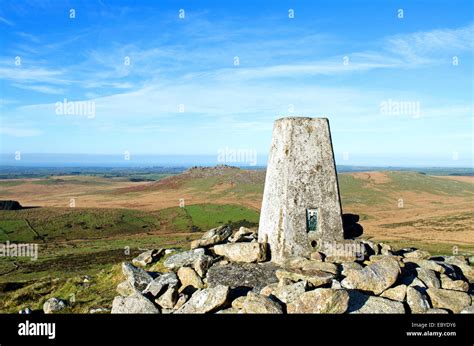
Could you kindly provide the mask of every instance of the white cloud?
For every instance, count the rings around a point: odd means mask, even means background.
[[[458,54],[467,51],[471,51],[474,47],[474,23],[466,26],[454,29],[440,29],[401,35],[392,36],[385,39],[385,49],[393,54],[403,57],[407,62],[418,65],[433,63],[447,54]]]
[[[12,86],[23,89],[28,90],[30,90],[46,94],[55,94],[59,95],[64,94],[64,89],[51,86],[43,85],[20,84],[19,84],[15,83],[17,84],[12,84]]]
[[[6,25],[10,26],[14,26],[13,22],[10,21],[5,18],[0,16],[0,23],[6,24]]]
[[[0,134],[8,136],[19,137],[30,137],[37,136],[41,135],[42,132],[40,130],[28,128],[8,127],[2,127],[4,126],[0,127]]]
[[[37,67],[32,67],[32,68],[20,66],[15,66],[13,59],[8,66],[3,60],[3,66],[0,66],[0,78],[6,80],[14,82],[35,82],[57,84],[68,84],[71,82],[67,80],[60,77],[64,75],[63,70],[54,70],[45,68]]]
[[[19,37],[24,38],[34,43],[39,43],[40,41],[40,39],[36,36],[28,33],[22,32],[16,32],[16,33]]]
[[[343,65],[344,57],[335,57],[329,61],[317,61],[304,64],[294,64],[276,65],[264,67],[247,68],[243,67],[237,67],[229,69],[224,69],[220,70],[215,73],[216,79],[222,80],[241,81],[253,79],[276,78],[293,77],[319,75],[331,75],[347,73],[357,71],[365,71],[382,68],[392,68],[398,66],[392,61],[387,61],[387,58],[383,61],[351,62],[350,57],[347,65]]]

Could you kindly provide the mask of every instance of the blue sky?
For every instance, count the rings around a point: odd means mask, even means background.
[[[282,116],[327,116],[330,120],[337,164],[381,165],[473,166],[473,49],[474,25],[472,1],[205,1],[15,1],[0,1],[0,154],[9,159],[16,153],[107,154],[122,155],[126,150],[134,157],[141,155],[215,155],[223,148],[257,151],[261,165],[270,146],[273,121]],[[94,116],[58,114],[56,104],[65,100],[76,102],[86,101],[95,106]],[[294,9],[294,18],[289,18],[289,9]],[[179,17],[180,9],[184,9],[184,18]],[[72,8],[76,18],[70,18]]]

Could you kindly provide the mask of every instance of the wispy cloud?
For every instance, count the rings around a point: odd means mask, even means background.
[[[14,26],[14,23],[1,16],[0,17],[0,23],[10,26]]]
[[[51,69],[40,67],[33,67],[15,66],[13,58],[12,61],[8,63],[8,67],[5,61],[0,66],[0,78],[8,81],[15,82],[37,82],[55,84],[68,84],[71,82],[64,78],[64,71],[59,69]]]
[[[374,69],[387,68],[393,68],[399,65],[386,59],[378,61],[370,61],[363,62],[359,61],[353,62],[348,62],[345,66],[343,56],[338,56],[330,60],[309,62],[304,64],[289,64],[250,68],[240,67],[224,69],[220,70],[215,73],[216,78],[222,80],[238,80],[243,81],[253,79],[278,78],[321,75],[331,75],[348,73],[356,71],[366,71]]]
[[[392,36],[385,39],[384,48],[389,52],[402,57],[406,62],[416,65],[420,65],[432,63],[436,61],[440,62],[439,58],[443,58],[444,62],[446,58],[446,54],[459,54],[466,51],[471,51],[474,47],[474,24],[470,24],[466,26],[454,29],[438,29],[430,31],[418,32],[410,34]]]
[[[469,25],[463,28],[438,30],[393,36],[383,39],[379,51],[373,51],[353,52],[343,56],[334,56],[329,59],[310,61],[306,63],[280,64],[253,68],[239,67],[224,69],[214,72],[218,79],[239,79],[244,80],[265,78],[294,77],[300,75],[331,75],[378,69],[415,68],[438,63],[446,63],[446,53],[459,53],[472,50],[474,46],[474,25]]]
[[[30,33],[20,32],[16,32],[17,35],[21,38],[27,39],[29,41],[35,43],[40,43],[40,39],[35,35],[29,34]]]
[[[43,85],[24,84],[20,84],[14,83],[16,84],[12,84],[12,86],[22,89],[35,91],[40,93],[47,94],[54,94],[52,95],[58,94],[56,95],[64,94],[64,89],[62,88],[58,88],[53,86]]]
[[[15,137],[32,137],[41,135],[42,132],[40,130],[28,128],[14,127],[2,127],[4,126],[0,127],[0,134]]]

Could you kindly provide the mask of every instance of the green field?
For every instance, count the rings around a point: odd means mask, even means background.
[[[154,212],[120,209],[52,208],[34,208],[15,211],[0,211],[0,242],[38,243],[38,259],[6,257],[0,260],[0,311],[16,312],[22,307],[40,308],[42,303],[51,295],[59,296],[66,299],[74,292],[75,297],[74,312],[85,312],[95,306],[109,305],[115,293],[114,288],[118,282],[109,282],[120,277],[117,264],[131,259],[146,249],[163,247],[172,248],[187,248],[190,241],[199,237],[199,232],[227,223],[234,225],[257,225],[259,212],[236,205],[222,205],[202,204],[188,206],[184,208],[170,208]],[[93,278],[87,289],[83,287],[82,278],[86,274]]]
[[[29,260],[20,261],[20,268],[13,273],[6,275],[1,274],[8,271],[14,261],[5,257],[0,263],[0,282],[16,277],[20,280],[23,272],[28,278],[58,267],[58,271],[64,270],[66,275],[73,269],[78,272],[83,268],[90,268],[94,263],[98,265],[115,263],[120,260],[112,252],[119,252],[126,248],[149,247],[174,244],[198,236],[189,232],[203,231],[227,223],[237,227],[241,224],[257,225],[259,212],[244,207],[233,205],[222,205],[203,204],[188,206],[184,208],[170,208],[154,212],[122,209],[53,208],[35,208],[13,211],[0,211],[0,242],[37,243],[40,249],[39,259],[33,262]],[[92,253],[96,254],[103,253],[101,258],[75,258]],[[74,268],[70,268],[69,262],[75,263]],[[56,259],[60,262],[55,264]]]
[[[161,210],[159,213],[163,219],[169,220],[177,231],[187,231],[191,230],[198,231],[203,231],[208,230],[222,224],[230,224],[239,227],[240,225],[257,226],[259,217],[259,212],[251,209],[236,205],[224,205],[202,204],[191,205],[184,208],[174,207]]]

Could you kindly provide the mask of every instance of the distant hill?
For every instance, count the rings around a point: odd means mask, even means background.
[[[160,237],[160,242],[172,233],[183,239],[196,232],[203,231],[223,223],[257,227],[265,177],[265,170],[246,170],[228,166],[217,166],[208,168],[193,167],[181,173],[162,177],[157,181],[134,182],[120,177],[86,176],[78,175],[0,181],[0,200],[16,200],[28,209],[13,211],[0,211],[0,241],[41,241],[47,244],[81,244],[81,249],[88,252],[88,242],[106,242],[94,249],[117,249],[124,245],[122,239],[134,236],[133,244],[151,237]],[[363,236],[403,246],[415,246],[429,249],[434,252],[450,252],[455,244],[461,251],[474,250],[473,213],[474,177],[434,176],[414,172],[385,171],[377,172],[339,173],[340,191],[344,213],[358,214],[364,230]],[[72,198],[76,207],[69,207]],[[184,203],[180,209],[180,200]]]
[[[0,200],[16,200],[26,208],[19,210],[0,210],[0,242],[32,242],[40,244],[38,260],[33,262],[28,258],[4,258],[0,263],[0,311],[16,311],[27,302],[38,305],[37,285],[44,287],[44,292],[75,292],[82,279],[78,275],[97,275],[98,294],[92,300],[90,292],[84,292],[83,302],[76,308],[82,312],[115,294],[113,289],[104,296],[102,289],[118,278],[116,264],[132,258],[144,249],[163,247],[181,247],[189,245],[189,241],[200,236],[201,232],[224,223],[230,224],[236,228],[241,225],[257,228],[265,178],[265,170],[248,170],[225,166],[208,168],[193,167],[179,174],[155,173],[155,181],[139,181],[148,175],[142,171],[127,175],[65,175],[23,179],[6,179],[0,181]],[[396,248],[412,246],[427,250],[434,254],[474,254],[473,204],[474,194],[474,176],[435,176],[422,173],[400,171],[345,172],[338,175],[344,213],[357,214],[364,229],[362,237],[389,243]],[[61,286],[55,281],[50,277],[61,277]],[[4,299],[1,287],[9,292]],[[69,207],[72,198],[76,207]],[[183,199],[184,205],[178,206]]]
[[[224,187],[229,187],[231,191],[233,188],[237,187],[241,190],[245,190],[245,186],[258,191],[263,191],[263,186],[265,178],[265,170],[246,170],[235,167],[223,165],[213,167],[195,167],[188,169],[182,173],[167,177],[151,184],[129,187],[117,191],[117,193],[126,192],[146,191],[188,188],[193,188],[209,192],[207,188]]]

